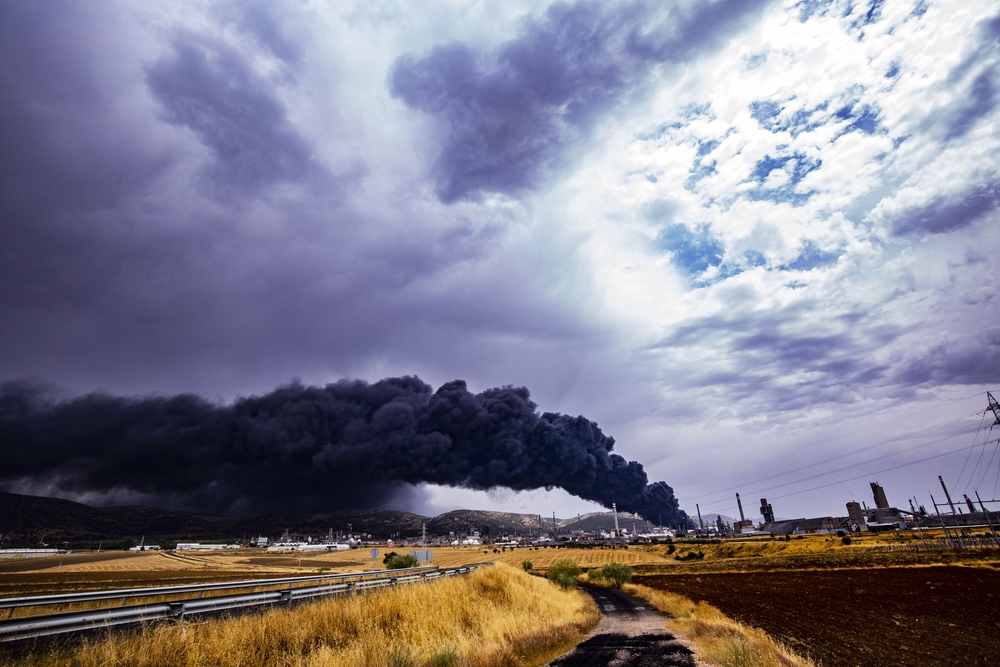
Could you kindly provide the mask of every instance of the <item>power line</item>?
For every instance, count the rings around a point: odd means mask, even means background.
[[[923,414],[924,410],[873,425],[851,432],[846,433],[813,443],[796,447],[774,454],[736,464],[727,468],[715,469],[708,472],[675,481],[676,485],[707,476],[716,474],[755,463],[786,455],[791,452],[810,448],[849,436],[858,434],[869,430],[905,419],[909,419],[918,414]],[[981,396],[988,392],[980,392],[973,395],[956,399],[944,403],[937,407],[942,407]],[[979,410],[970,414],[979,414]],[[963,418],[971,415],[964,415]]]
[[[963,451],[966,448],[961,448],[893,466],[876,471],[867,473],[817,486],[777,496],[772,499],[775,500],[786,498],[856,480],[865,478],[935,459],[940,458]],[[733,509],[731,508],[724,508],[725,511]]]
[[[901,454],[944,442],[962,435],[966,435],[972,431],[970,430],[937,439],[894,452],[889,453],[858,463],[799,479],[756,490],[752,493],[760,493],[815,479],[879,461]],[[825,487],[830,485],[822,485],[811,489],[807,489],[795,494]],[[862,474],[857,478],[878,474],[878,472]],[[964,445],[961,449],[953,451],[961,451],[965,449]],[[787,496],[779,496],[774,499],[781,498]],[[911,465],[907,463],[899,466]]]
[[[816,462],[779,472],[751,481],[690,497],[689,500],[696,500],[755,484],[789,475],[845,458],[889,444],[910,438],[960,421],[976,414],[981,414],[981,410],[925,427],[869,445]],[[954,435],[962,435],[972,432],[977,432],[981,429],[981,425],[974,430],[965,431]]]
[[[975,434],[973,443],[969,450],[969,452],[957,479],[954,485],[956,489],[960,482],[961,478],[975,448],[978,440],[978,436],[983,427],[988,410],[983,410],[982,416],[979,429]],[[965,491],[968,487],[967,483]],[[970,477],[970,483],[971,481],[971,475]]]

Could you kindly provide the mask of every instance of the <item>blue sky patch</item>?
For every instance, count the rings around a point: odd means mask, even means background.
[[[786,270],[806,271],[835,264],[843,252],[841,251],[823,251],[811,241],[806,241],[800,253],[796,259],[780,268]]]
[[[695,160],[689,173],[689,178],[685,181],[684,188],[689,191],[692,191],[700,181],[716,172],[717,161],[713,160],[703,162],[700,158]]]
[[[674,265],[691,276],[698,275],[710,267],[721,265],[724,252],[724,248],[721,242],[710,233],[710,226],[706,224],[700,225],[693,231],[684,224],[677,223],[669,226],[662,230],[657,238],[658,246],[663,250],[671,253]]]
[[[805,203],[816,192],[797,192],[795,189],[805,176],[819,168],[823,164],[821,159],[811,159],[800,152],[785,156],[775,156],[767,155],[756,163],[749,179],[760,185],[746,192],[748,198],[753,201],[772,201],[776,203],[789,203],[796,207]],[[789,175],[789,181],[777,187],[767,188],[763,186],[769,175],[776,169],[784,170]]]
[[[791,114],[786,118],[780,120],[779,116],[784,108],[783,104],[773,100],[753,101],[749,106],[752,117],[764,128],[774,133],[783,132],[788,132],[795,138],[801,133],[814,130],[820,127],[826,122],[821,113],[827,109],[828,103],[824,102],[810,109],[800,109]]]
[[[879,111],[878,107],[872,104],[860,104],[853,100],[839,108],[834,114],[834,118],[851,121],[844,130],[845,133],[857,130],[870,135],[875,133],[878,127]]]

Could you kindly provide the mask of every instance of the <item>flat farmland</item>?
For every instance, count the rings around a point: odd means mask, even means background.
[[[930,566],[920,567],[654,575],[634,577],[635,582],[712,604],[730,617],[762,629],[826,667],[848,667],[874,665],[926,666],[938,665],[1000,665],[1000,570],[986,567]]]
[[[336,552],[269,553],[262,549],[245,549],[216,552],[127,552],[115,551],[69,554],[33,559],[0,561],[0,597],[118,588],[306,575],[318,572],[341,573],[371,570],[370,547]],[[431,547],[434,566],[447,567],[486,561],[502,562],[519,567],[523,560],[530,560],[536,569],[545,569],[556,560],[570,558],[586,569],[614,561],[632,565],[663,566],[671,563],[663,555],[637,550],[544,548],[532,549],[522,547],[494,553],[492,546]],[[415,547],[378,547],[380,554],[375,562],[376,569],[385,569],[381,559],[389,552],[407,553]]]

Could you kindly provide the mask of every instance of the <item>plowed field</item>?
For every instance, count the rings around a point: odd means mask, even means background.
[[[634,577],[635,582],[708,602],[739,621],[761,628],[827,667],[890,665],[911,666],[1000,665],[1000,571],[976,567],[937,566],[925,567],[701,574],[697,575],[658,575]]]

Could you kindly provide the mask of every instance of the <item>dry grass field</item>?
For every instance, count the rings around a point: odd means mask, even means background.
[[[784,540],[764,538],[695,542],[675,542],[673,554],[667,545],[630,547],[662,557],[658,562],[649,561],[638,566],[637,571],[644,573],[685,573],[696,574],[713,572],[790,570],[917,566],[940,564],[958,564],[987,567],[1000,562],[1000,552],[975,549],[938,549],[926,551],[906,550],[912,546],[920,545],[922,541],[909,536],[887,535],[852,536],[852,543],[845,546],[837,536],[807,535],[800,539]],[[695,554],[704,554],[700,559],[680,560]],[[939,535],[929,534],[927,539],[940,539]]]
[[[547,581],[502,564],[476,570],[470,575],[373,592],[346,598],[333,598],[297,607],[210,621],[155,626],[140,633],[121,633],[86,642],[76,648],[8,658],[8,664],[24,667],[61,664],[88,667],[115,665],[124,667],[211,666],[392,667],[460,665],[487,667],[539,665],[575,644],[600,616],[590,597],[576,590],[563,590]]]

